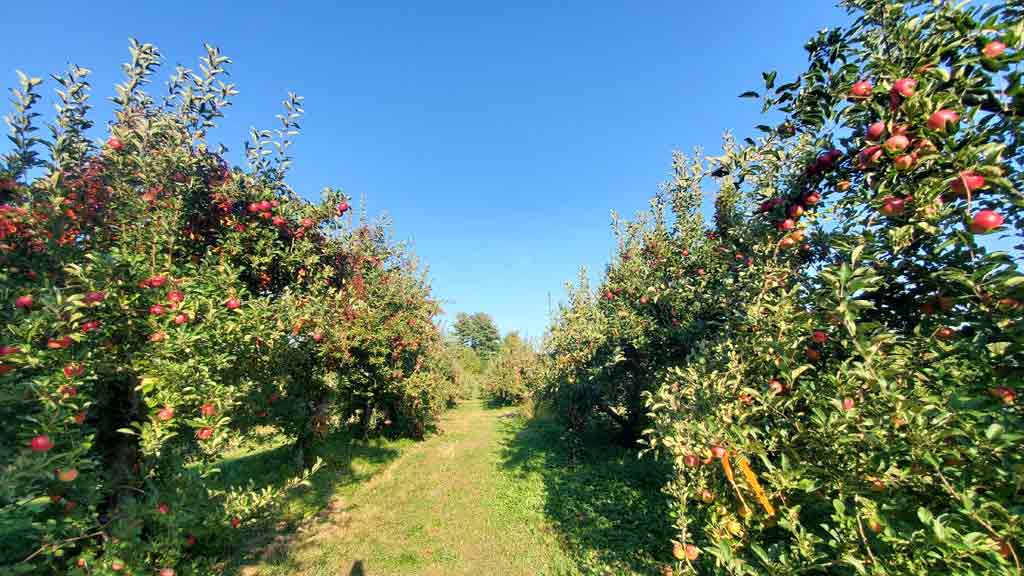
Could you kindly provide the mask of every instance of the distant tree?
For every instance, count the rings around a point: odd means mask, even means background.
[[[484,356],[488,356],[496,352],[500,345],[500,334],[492,318],[488,314],[482,313],[471,314],[459,313],[453,326],[453,333],[458,342]]]

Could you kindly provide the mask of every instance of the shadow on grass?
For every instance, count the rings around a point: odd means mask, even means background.
[[[505,423],[506,436],[503,441],[503,465],[513,473],[541,475],[545,491],[545,515],[581,568],[581,573],[622,574],[654,574],[667,561],[666,552],[674,533],[669,513],[669,500],[661,491],[670,467],[649,457],[637,459],[637,452],[614,444],[614,431],[598,428],[590,431],[573,453],[568,433],[553,419],[540,416],[526,421],[521,420]]]
[[[274,519],[246,527],[245,549],[237,551],[227,564],[225,575],[241,574],[240,569],[253,558],[245,558],[274,541],[291,537],[299,523],[331,509],[337,509],[337,499],[348,495],[346,488],[352,488],[370,478],[384,466],[399,456],[404,446],[413,440],[390,440],[386,438],[356,439],[346,432],[338,432],[326,438],[317,448],[317,454],[323,461],[322,467],[310,477],[308,486],[296,488],[286,493],[281,501],[274,503],[279,511],[273,515]],[[292,443],[280,443],[238,456],[227,456],[222,463],[218,483],[224,488],[247,485],[251,480],[256,488],[281,485],[298,475]],[[288,563],[289,558],[277,555],[277,564]],[[349,505],[346,510],[355,509]]]

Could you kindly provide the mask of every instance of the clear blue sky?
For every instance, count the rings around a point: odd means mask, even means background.
[[[16,83],[15,68],[40,77],[62,70],[72,62],[93,70],[95,118],[105,123],[130,36],[158,45],[167,61],[161,83],[177,63],[195,66],[205,41],[217,45],[235,61],[229,72],[240,91],[215,137],[230,148],[237,163],[250,126],[271,129],[288,90],[306,96],[303,132],[293,149],[296,160],[289,182],[310,199],[325,185],[340,187],[355,198],[366,197],[370,214],[386,212],[394,219],[396,238],[412,240],[416,252],[430,265],[435,291],[452,317],[458,311],[491,313],[503,331],[515,329],[538,338],[546,327],[549,301],[558,302],[581,264],[598,273],[611,254],[610,211],[631,214],[641,209],[669,173],[672,150],[701,146],[714,155],[724,129],[745,137],[758,121],[759,103],[735,98],[743,90],[759,87],[760,71],[777,68],[786,79],[805,64],[804,41],[819,28],[845,22],[845,13],[826,0],[755,1],[693,2],[686,0],[518,2],[439,1],[351,2],[192,2],[105,2],[49,1],[0,3],[0,21],[6,22],[0,72],[5,88]]]

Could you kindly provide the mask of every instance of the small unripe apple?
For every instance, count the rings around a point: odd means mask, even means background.
[[[959,121],[959,115],[956,111],[948,109],[940,109],[932,114],[927,121],[927,125],[929,129],[942,132],[947,131],[948,126]]]
[[[971,231],[976,234],[987,234],[1002,226],[1004,222],[1004,216],[993,210],[986,209],[978,212],[973,216],[970,227]]]
[[[79,474],[77,470],[73,468],[67,469],[61,469],[56,471],[56,475],[57,479],[63,482],[73,482],[77,478]]]

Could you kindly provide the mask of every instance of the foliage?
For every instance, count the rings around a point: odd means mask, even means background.
[[[46,139],[36,135],[39,79],[22,76],[9,119],[12,149],[0,167],[0,347],[0,416],[7,424],[0,433],[0,568],[15,573],[57,572],[103,574],[177,570],[184,574],[206,572],[212,560],[200,553],[207,541],[227,548],[242,543],[237,530],[272,512],[285,490],[305,482],[315,470],[315,443],[334,427],[357,422],[363,435],[377,425],[419,436],[454,395],[451,366],[431,317],[440,311],[423,276],[405,248],[388,240],[386,225],[344,218],[350,207],[341,191],[326,188],[319,203],[306,202],[285,183],[291,138],[297,133],[302,99],[290,94],[276,132],[255,131],[247,148],[250,170],[232,168],[206,143],[206,133],[228,105],[236,89],[223,81],[230,61],[209,45],[198,72],[178,67],[160,103],[143,91],[161,60],[155,46],[133,42],[125,81],[118,85],[109,138],[101,146],[88,141],[88,71],[77,66],[55,79],[60,86],[57,116]],[[223,488],[215,482],[222,451],[263,425],[272,425],[294,440],[294,456],[310,469],[294,468],[295,481],[264,488],[246,485]]]
[[[480,312],[471,315],[463,313],[459,313],[452,328],[455,339],[464,346],[470,348],[485,357],[496,352],[500,344],[500,334],[492,318],[488,314]]]
[[[645,445],[671,459],[675,477],[667,486],[678,534],[664,549],[669,572],[718,574],[1012,574],[1020,572],[1024,419],[1018,398],[1022,362],[1020,245],[1005,251],[1021,229],[1021,46],[1024,41],[1020,8],[1009,3],[991,8],[926,1],[852,0],[843,3],[856,18],[846,29],[824,30],[808,43],[809,68],[793,82],[776,85],[776,73],[765,73],[763,98],[765,110],[787,116],[777,127],[759,126],[764,136],[737,143],[727,137],[722,156],[708,158],[676,156],[674,178],[644,217],[621,228],[619,253],[594,295],[585,283],[570,293],[546,343],[553,367],[547,389],[570,424],[582,423],[596,410],[635,414],[629,392],[639,388],[650,412]],[[717,188],[713,226],[705,223],[698,211],[703,185]]]
[[[509,332],[502,341],[500,349],[489,361],[485,378],[486,387],[485,392],[490,399],[500,404],[520,404],[531,398],[540,387],[543,379],[543,367],[541,359],[530,343],[524,340],[515,332]]]

